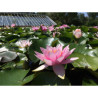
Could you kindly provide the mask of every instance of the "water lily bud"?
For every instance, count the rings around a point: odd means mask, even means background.
[[[15,27],[16,25],[15,24],[11,24],[11,27]]]
[[[73,31],[73,36],[74,34],[75,38],[80,38],[82,35],[81,29],[77,29]]]
[[[10,27],[8,26],[4,27],[7,29],[10,29]]]

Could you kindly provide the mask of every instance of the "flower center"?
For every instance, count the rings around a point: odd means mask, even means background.
[[[55,49],[53,50],[54,54],[57,50]]]

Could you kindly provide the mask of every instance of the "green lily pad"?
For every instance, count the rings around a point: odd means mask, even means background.
[[[18,55],[14,52],[10,51],[4,51],[6,52],[2,52],[0,53],[0,57],[2,57],[2,58],[0,62],[4,62],[2,63],[8,62],[14,60],[17,56]]]
[[[72,63],[74,67],[80,67],[92,69],[94,71],[98,69],[98,57],[93,57],[88,55],[84,55],[79,53],[74,53],[70,56],[73,57],[78,57],[80,58]]]
[[[0,71],[0,85],[22,85],[26,83],[31,80],[31,77],[28,79],[25,78],[26,75],[27,75],[28,72],[29,72],[29,70],[24,70],[24,69],[11,69],[10,71],[9,69],[3,70]],[[32,78],[33,78],[33,77]],[[29,79],[30,79],[30,80]]]

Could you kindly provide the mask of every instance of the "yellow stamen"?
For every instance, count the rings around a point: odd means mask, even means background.
[[[57,50],[55,50],[57,49],[53,50],[54,54]]]

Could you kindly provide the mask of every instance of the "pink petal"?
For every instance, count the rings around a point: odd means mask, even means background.
[[[63,49],[63,53],[67,51],[69,51],[69,45],[68,45]]]
[[[43,62],[44,60],[45,64],[49,65],[47,66],[52,66],[53,64],[51,60],[44,59]]]
[[[51,61],[55,61],[56,60],[56,56],[55,53],[48,52],[50,53],[48,53],[48,57]]]
[[[72,50],[67,53],[68,54],[64,56],[66,57],[63,59],[65,59],[72,54],[75,49],[74,47]]]
[[[63,63],[60,64],[65,64],[73,62],[75,60],[80,59],[78,57],[74,57],[74,58],[67,59],[61,62]]]
[[[72,54],[75,49],[74,47],[69,53],[70,54]]]
[[[48,60],[49,58],[50,60],[49,55],[49,51],[48,51],[45,49],[41,47],[40,48],[42,52]]]
[[[36,54],[36,55],[40,55],[41,53],[34,51]]]
[[[55,47],[61,51],[62,51],[62,44],[61,46],[60,44]]]
[[[41,47],[40,48],[43,54],[44,54],[48,51],[47,50]]]
[[[43,61],[43,59],[46,59],[45,55],[35,51],[36,55],[35,56],[41,60]]]
[[[62,62],[65,58],[66,55],[68,55],[69,49],[69,45],[65,47],[63,51],[61,56],[57,59],[58,62]]]
[[[62,53],[59,49],[57,52],[56,50],[55,56],[56,54],[56,59],[60,57],[62,54]]]
[[[64,66],[62,65],[57,65],[53,66],[53,69],[55,73],[59,78],[64,79],[65,77],[65,73]]]
[[[49,50],[53,49],[52,48],[52,47],[47,45],[46,49]]]
[[[34,70],[33,71],[33,72],[42,70],[48,67],[49,66],[45,64],[43,65],[42,65]]]
[[[63,61],[64,60],[64,56],[62,56],[57,59],[57,60],[59,63]]]

